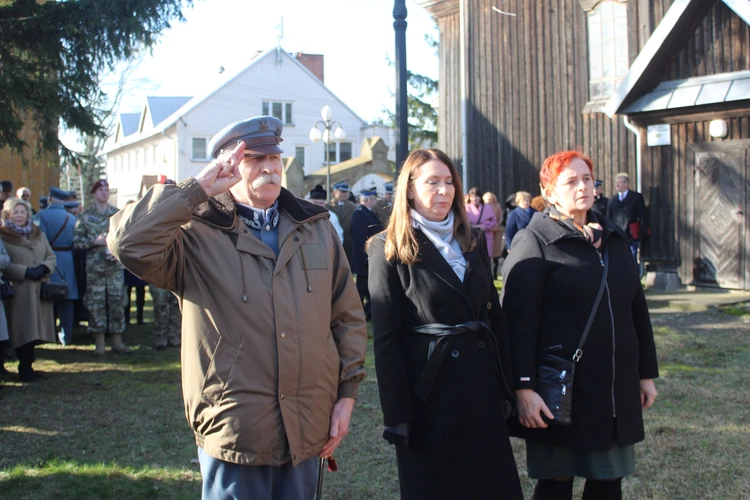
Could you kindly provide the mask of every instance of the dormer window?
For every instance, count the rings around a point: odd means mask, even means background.
[[[628,68],[627,9],[626,4],[618,0],[605,0],[600,2],[591,10],[587,12],[588,35],[589,45],[589,100],[594,101],[608,99],[615,91],[627,73]]]

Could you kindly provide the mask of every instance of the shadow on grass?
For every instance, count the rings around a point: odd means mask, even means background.
[[[113,466],[90,466],[83,464],[53,462],[26,466],[19,464],[2,482],[2,498],[27,499],[53,498],[76,499],[194,499],[200,497],[201,488],[200,475],[185,471],[135,470],[123,470]]]

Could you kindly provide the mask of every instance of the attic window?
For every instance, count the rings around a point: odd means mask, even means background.
[[[270,102],[264,101],[262,104],[262,115],[268,115],[273,116],[281,120],[284,125],[293,125],[292,116],[292,103]]]
[[[589,79],[590,101],[608,99],[615,91],[627,73],[628,69],[627,8],[626,4],[611,0],[606,0],[601,2],[592,10],[587,13],[589,49]]]

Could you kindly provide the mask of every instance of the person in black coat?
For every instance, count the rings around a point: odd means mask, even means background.
[[[360,203],[352,215],[351,220],[352,254],[352,258],[350,263],[352,272],[356,277],[356,284],[365,313],[366,318],[369,322],[371,316],[370,296],[368,289],[368,261],[365,246],[367,239],[378,232],[382,231],[383,227],[379,217],[372,211],[377,203],[377,190],[371,190],[363,190],[360,194]]]
[[[450,159],[437,149],[417,149],[410,154],[399,174],[393,210],[387,230],[369,240],[369,286],[372,303],[375,363],[385,424],[384,438],[396,446],[401,499],[522,499],[522,492],[505,422],[512,398],[503,368],[509,368],[509,349],[504,317],[491,276],[489,259],[483,233],[469,224],[464,207],[460,178]],[[501,355],[506,356],[507,364],[501,363]]]
[[[608,203],[608,198],[603,195],[603,181],[597,179],[594,183],[594,203],[592,209],[605,216],[606,216]]]
[[[643,196],[639,193],[629,189],[629,177],[627,173],[621,172],[616,175],[615,187],[617,192],[608,202],[605,216],[624,232],[630,247],[633,259],[637,262],[637,256],[639,243],[648,233],[649,228],[646,208]]]
[[[657,394],[653,380],[658,374],[655,346],[647,305],[625,235],[611,221],[590,210],[593,202],[593,166],[589,159],[574,151],[556,153],[545,161],[540,176],[544,192],[552,204],[549,214],[536,214],[527,228],[516,235],[512,250],[503,268],[504,285],[502,303],[508,322],[520,427],[517,434],[526,439],[529,477],[538,479],[534,499],[571,499],[574,476],[587,478],[583,499],[621,499],[620,479],[634,471],[633,445],[644,439],[642,411],[652,405]],[[576,366],[572,400],[572,425],[554,425],[552,413],[536,391],[537,357],[541,351],[550,350],[569,360],[576,351],[600,285],[603,271],[602,255],[606,251],[609,269],[603,294],[580,359]]]

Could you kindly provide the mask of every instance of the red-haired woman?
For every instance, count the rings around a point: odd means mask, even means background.
[[[540,173],[542,189],[551,206],[548,214],[536,213],[527,228],[517,233],[503,270],[504,282],[502,304],[508,319],[514,378],[521,428],[520,435],[526,439],[528,475],[537,480],[534,499],[571,499],[574,476],[586,478],[583,499],[621,499],[621,478],[634,472],[633,444],[644,440],[642,410],[651,407],[657,394],[653,381],[658,375],[655,347],[646,301],[625,235],[611,221],[590,210],[594,202],[592,161],[576,151],[564,151],[547,158]],[[609,261],[607,278],[581,357],[576,366],[572,400],[572,424],[556,425],[550,410],[537,392],[538,354],[548,351],[570,360],[579,344],[602,281],[605,258]]]
[[[396,446],[401,499],[523,498],[504,419],[511,398],[498,354],[508,355],[507,337],[504,318],[490,272],[490,264],[482,231],[472,227],[467,218],[459,174],[444,152],[434,149],[418,149],[409,154],[399,175],[392,214],[386,231],[372,238],[369,250],[369,290],[371,295],[376,369],[385,426],[384,438]]]

